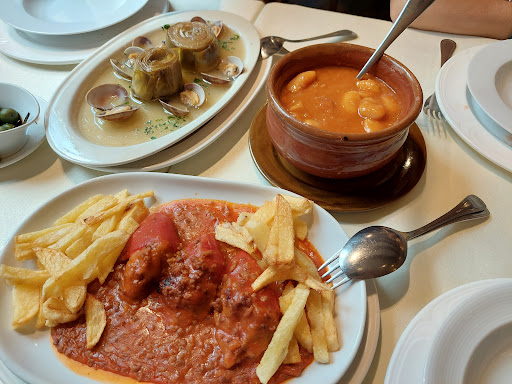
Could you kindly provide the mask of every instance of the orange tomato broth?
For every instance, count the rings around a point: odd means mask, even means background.
[[[353,68],[337,66],[316,67],[313,71],[303,72],[290,81],[283,89],[280,96],[280,100],[286,110],[297,119],[323,130],[342,133],[363,133],[384,129],[394,124],[398,119],[401,109],[399,98],[387,84],[373,75],[366,74],[362,80],[356,80],[357,70]],[[316,76],[312,81],[310,72],[315,72]]]

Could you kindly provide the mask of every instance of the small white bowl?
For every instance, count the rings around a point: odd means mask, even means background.
[[[27,128],[38,118],[40,110],[39,104],[36,98],[28,91],[23,88],[13,84],[5,83],[0,83],[0,108],[11,108],[17,111],[23,120],[28,113],[30,113],[29,120],[22,125],[5,131],[0,131],[0,158],[4,158],[12,155],[20,150],[25,144],[27,140]]]

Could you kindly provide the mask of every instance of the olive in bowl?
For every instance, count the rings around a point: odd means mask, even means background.
[[[266,82],[267,101],[266,123],[269,134],[276,151],[295,168],[310,174],[326,178],[341,179],[363,176],[381,168],[391,161],[407,138],[409,129],[420,113],[423,96],[420,84],[411,71],[394,58],[384,55],[360,81],[355,77],[374,52],[372,48],[346,43],[328,43],[308,46],[286,54],[273,66]]]
[[[35,122],[39,115],[40,108],[37,99],[27,90],[17,85],[6,83],[0,83],[0,158],[6,158],[16,153],[24,146],[27,141],[27,130],[29,126]]]

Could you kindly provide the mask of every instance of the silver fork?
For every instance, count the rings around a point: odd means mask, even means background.
[[[444,119],[436,98],[435,92],[427,98],[423,106],[423,111],[427,116],[431,116],[436,119]],[[440,44],[441,54],[441,68],[445,63],[452,55],[456,47],[456,43],[450,39],[443,39]]]

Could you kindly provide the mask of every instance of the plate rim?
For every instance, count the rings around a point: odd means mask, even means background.
[[[469,63],[467,73],[467,85],[473,97],[482,109],[493,121],[510,134],[512,134],[512,125],[510,121],[511,108],[507,106],[499,95],[495,86],[495,77],[500,68],[506,64],[512,62],[512,47],[509,47],[512,43],[509,39],[488,44],[475,53]]]
[[[28,33],[57,36],[66,35],[74,35],[96,31],[103,29],[123,21],[138,12],[145,6],[148,0],[139,0],[135,1],[125,0],[121,7],[109,12],[110,19],[106,18],[107,21],[101,24],[97,24],[86,22],[56,23],[38,19],[27,12],[21,0],[11,0],[11,7],[8,13],[4,14],[0,17],[3,21],[14,29]],[[27,23],[31,27],[26,27]]]
[[[460,296],[464,298],[483,287],[492,285],[502,280],[512,280],[509,278],[496,278],[474,281],[451,289],[438,296],[424,306],[413,318],[406,327],[395,346],[387,368],[385,377],[384,384],[409,384],[415,377],[420,383],[424,376],[424,366],[433,337],[434,332],[425,335],[424,328],[428,327],[437,329],[447,315],[448,311],[442,313],[439,317],[434,313],[435,307],[449,305],[453,302],[457,302]],[[424,357],[423,368],[415,376],[411,377],[411,371],[403,372],[403,367],[413,367],[419,357]],[[407,349],[407,344],[415,340],[411,338],[421,338],[422,346],[428,344],[424,350],[418,349],[412,349],[417,353],[421,354],[421,356],[411,354],[409,349]]]
[[[493,283],[485,289],[478,290],[455,305],[450,311],[434,335],[425,366],[425,372],[424,379],[425,383],[438,383],[440,379],[453,384],[463,382],[467,365],[477,345],[491,332],[506,324],[512,324],[512,313],[500,312],[498,318],[494,316],[498,314],[491,311],[497,307],[493,303],[492,298],[497,296],[507,303],[512,303],[512,279]],[[456,342],[444,343],[443,341],[448,339],[449,334],[456,337]],[[491,325],[483,330],[482,324]],[[461,319],[464,319],[464,327],[461,327]],[[461,340],[464,335],[469,336]]]
[[[512,172],[512,153],[511,148],[501,141],[480,123],[469,107],[466,93],[467,67],[471,58],[483,46],[477,46],[460,52],[449,59],[441,68],[436,79],[435,92],[439,106],[446,120],[456,133],[466,144],[483,157],[497,166],[509,172]],[[451,79],[451,86],[447,86],[447,79]],[[452,85],[457,85],[462,88],[460,89]],[[458,83],[463,81],[464,85]],[[492,146],[495,148],[488,148]]]
[[[164,182],[167,192],[155,191],[157,196],[167,200],[166,195],[177,193],[178,188],[183,195],[172,199],[189,197],[222,199],[211,191],[222,189],[224,194],[237,197],[229,201],[258,204],[279,192],[294,194],[272,186],[185,175],[178,175],[163,173],[151,173],[139,172],[107,175],[91,179],[63,191],[44,203],[25,219],[11,236],[0,254],[0,263],[15,263],[12,247],[15,234],[21,231],[32,230],[43,224],[37,222],[42,221],[47,224],[90,195],[100,191],[108,191],[112,193],[122,187],[131,189],[133,193]],[[310,382],[312,375],[318,374],[319,368],[327,384],[335,384],[345,373],[354,359],[355,355],[359,348],[366,324],[367,300],[366,285],[364,281],[354,281],[341,290],[337,291],[337,305],[338,321],[349,314],[351,309],[359,311],[355,315],[353,325],[355,330],[350,338],[354,341],[349,351],[343,348],[331,354],[334,361],[327,365],[315,363],[301,376],[293,380],[296,384],[305,384]],[[0,337],[0,356],[7,367],[19,377],[32,383],[44,384],[44,379],[32,372],[26,372],[27,364],[19,366],[9,357],[13,352],[10,344],[7,353],[2,343],[10,343],[5,337]],[[6,329],[0,329],[4,335],[10,332],[26,341],[37,345],[36,349],[41,353],[45,339],[50,343],[47,331],[39,331],[34,335],[19,335],[10,328],[11,311],[1,311],[0,318]],[[331,214],[316,204],[313,211],[315,222],[322,223],[322,228],[327,225],[342,238],[349,239],[338,222]],[[353,299],[357,298],[357,309],[344,304],[342,312],[340,302],[342,294],[347,294]],[[338,248],[339,244],[328,244],[328,241],[322,241],[318,249],[330,254]],[[4,297],[6,305],[10,305],[10,286],[0,286],[0,295]],[[70,372],[78,383],[92,383],[65,367],[64,372]],[[319,229],[315,230],[312,226],[311,233],[313,238],[325,236]],[[340,361],[340,356],[346,356],[346,360]],[[50,357],[57,359],[52,350]],[[20,357],[24,360],[28,355],[25,354]],[[331,373],[333,368],[337,374]],[[53,209],[58,205],[60,209]]]
[[[96,52],[110,51],[117,50],[142,32],[157,30],[159,22],[178,22],[200,14],[203,18],[228,20],[227,25],[237,30],[244,29],[245,36],[241,33],[245,43],[245,51],[244,70],[222,97],[221,104],[213,106],[196,119],[178,130],[163,136],[155,140],[128,146],[106,146],[93,143],[83,137],[69,115],[69,100],[63,94],[75,95],[86,83],[92,67],[96,68],[106,60],[106,53],[99,55],[93,54],[79,64],[66,76],[52,96],[45,117],[45,123],[48,141],[53,150],[61,157],[68,161],[81,165],[104,166],[114,166],[136,161],[156,153],[168,147],[181,140],[198,129],[217,114],[223,107],[229,103],[247,81],[255,66],[259,56],[259,33],[255,26],[246,19],[230,12],[214,10],[189,11],[163,14],[152,17],[130,28],[111,39],[99,48]],[[108,151],[108,158],[99,158]]]

